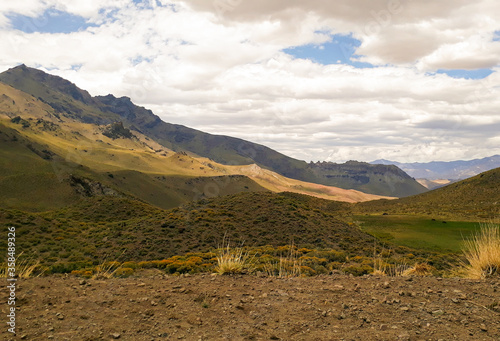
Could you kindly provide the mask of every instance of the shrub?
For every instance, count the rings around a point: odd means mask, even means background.
[[[134,272],[135,271],[131,268],[127,268],[123,267],[118,269],[114,272],[114,276],[117,277],[123,278],[130,277]]]
[[[122,267],[125,268],[136,269],[138,267],[137,263],[136,263],[132,261],[127,261],[122,264]]]
[[[362,265],[357,265],[359,266],[353,265],[349,266],[343,269],[343,272],[347,274],[351,274],[355,276],[361,276],[373,272],[373,268],[371,266],[364,264]]]

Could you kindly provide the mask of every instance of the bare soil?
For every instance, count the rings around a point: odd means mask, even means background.
[[[2,340],[181,340],[425,340],[500,340],[500,279],[480,281],[432,278],[352,277],[338,274],[311,278],[280,279],[248,275],[226,276],[203,275],[185,276],[170,276],[150,271],[127,279],[84,280],[72,276],[64,277],[50,276],[19,281],[17,292],[17,335],[13,338],[4,322],[0,335]],[[1,314],[6,323],[8,304],[1,304]],[[3,301],[7,303],[7,288],[3,285],[0,291]]]

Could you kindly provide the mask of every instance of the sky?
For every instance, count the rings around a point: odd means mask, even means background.
[[[343,162],[349,160],[371,161],[381,159],[408,162],[448,161],[486,157],[500,153],[500,2],[493,0],[335,0],[251,0],[92,0],[73,2],[58,0],[17,0],[0,2],[0,72],[22,63],[65,78],[94,95],[129,96],[134,103],[151,109],[166,122],[184,125],[210,133],[234,136],[262,144],[300,160]]]

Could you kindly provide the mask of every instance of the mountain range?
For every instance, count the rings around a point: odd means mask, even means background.
[[[394,165],[400,168],[411,176],[418,179],[437,180],[441,180],[445,179],[450,180],[460,180],[472,177],[484,172],[500,167],[500,155],[494,155],[494,156],[466,161],[437,162],[419,163],[401,163],[382,159],[371,162],[371,164],[375,164]]]
[[[34,165],[43,161],[48,164],[35,169],[40,170],[60,164],[65,171],[64,179],[79,178],[80,184],[73,182],[73,186],[103,188],[135,196],[161,207],[173,207],[194,197],[206,196],[211,187],[214,194],[229,194],[242,190],[296,191],[327,198],[354,202],[376,199],[380,196],[403,197],[425,192],[426,188],[395,165],[374,165],[352,161],[344,164],[328,163],[309,163],[291,158],[262,145],[232,137],[209,134],[183,126],[164,122],[150,110],[136,105],[127,97],[118,98],[112,95],[94,97],[67,80],[21,64],[0,74],[0,114],[5,143],[9,145],[11,154],[28,159],[39,156]],[[46,173],[47,187],[58,175]],[[198,187],[194,189],[187,183],[197,176]],[[139,190],[133,183],[139,183],[148,190]],[[232,185],[212,185],[215,180]]]

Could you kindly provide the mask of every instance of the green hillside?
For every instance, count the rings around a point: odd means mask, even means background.
[[[459,218],[466,220],[472,220],[479,219],[483,220],[496,219],[500,216],[500,167],[468,179],[422,194],[415,196],[392,201],[383,200],[377,201],[372,201],[355,205],[355,211],[361,213],[372,213],[407,214],[426,215]]]
[[[254,163],[290,178],[347,189],[356,189],[367,193],[387,196],[402,197],[425,192],[425,188],[396,167],[372,165],[366,163],[326,164],[311,164],[291,158],[264,146],[232,137],[213,135],[179,125],[171,124],[164,122],[149,110],[135,105],[126,97],[116,98],[112,95],[93,97],[73,84],[61,78],[21,65],[0,74],[0,81],[29,94],[49,105],[55,111],[52,115],[68,117],[86,123],[92,123],[101,125],[122,121],[126,128],[142,133],[165,147],[178,152],[182,151],[205,157],[225,165],[234,164],[246,165]]]

